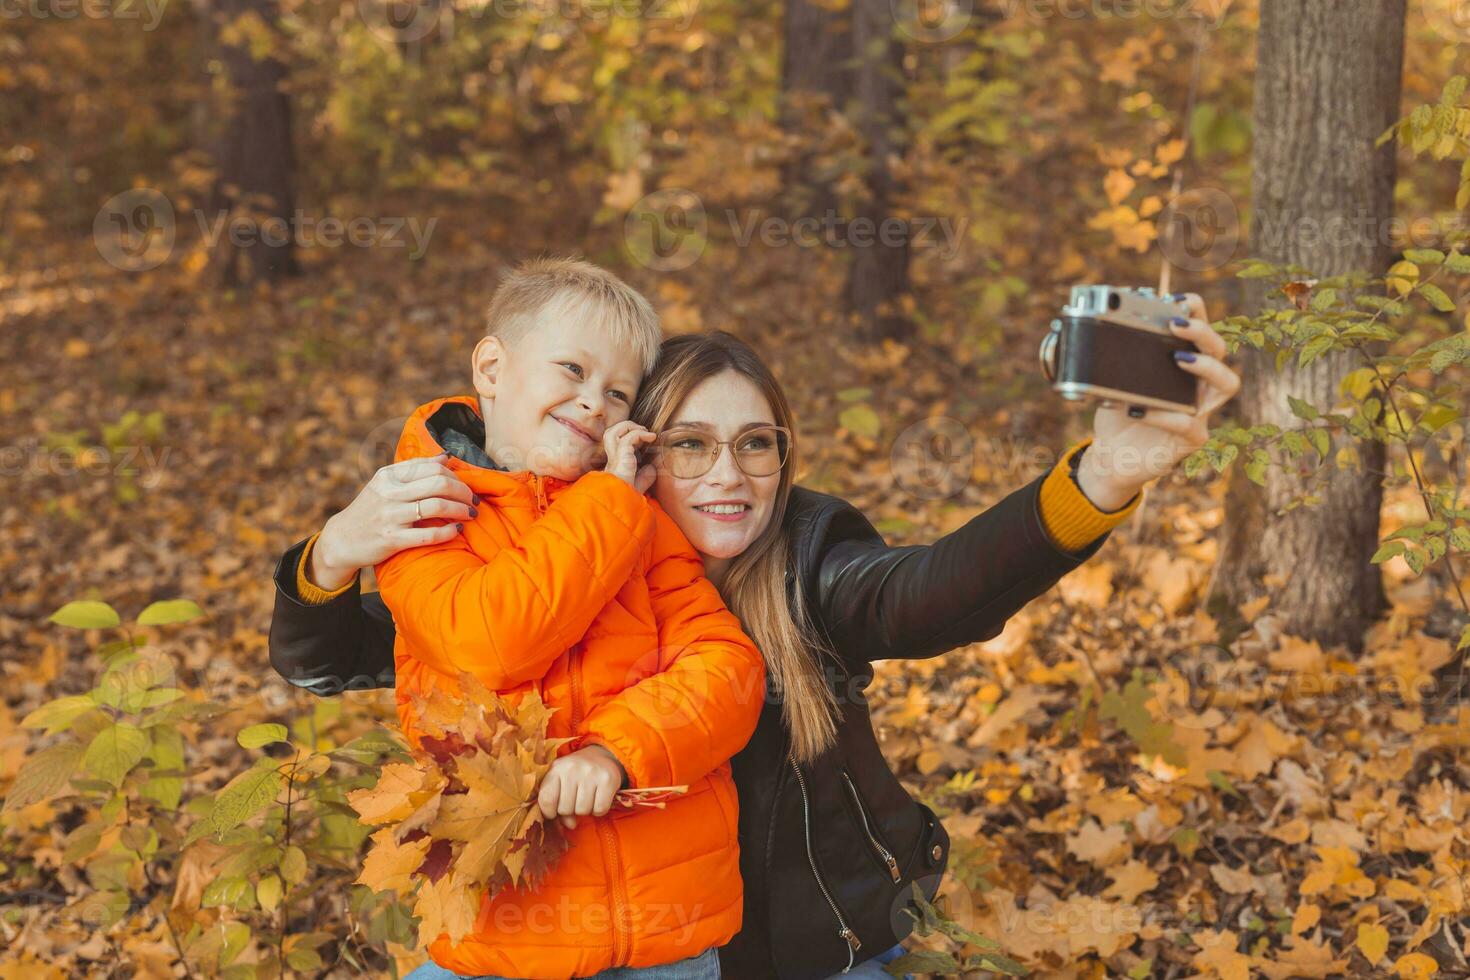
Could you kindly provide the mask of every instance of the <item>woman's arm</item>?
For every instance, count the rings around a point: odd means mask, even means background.
[[[821,625],[832,638],[836,652],[851,663],[898,657],[928,657],[1000,634],[1008,618],[1101,548],[1109,529],[1136,507],[1143,485],[1167,472],[1206,443],[1210,416],[1240,389],[1240,377],[1224,363],[1228,345],[1209,324],[1203,300],[1196,294],[1181,295],[1191,315],[1171,321],[1173,335],[1193,342],[1195,350],[1175,353],[1180,368],[1198,377],[1196,411],[1132,410],[1120,405],[1099,406],[1093,416],[1094,437],[1073,448],[1051,472],[1014,492],[957,531],[926,547],[890,549],[856,510],[834,524],[839,534],[828,536],[815,564],[815,582],[804,582]],[[1083,452],[1078,469],[1067,466]]]
[[[269,654],[272,667],[288,682],[320,696],[340,694],[343,690],[389,688],[394,684],[394,624],[378,593],[362,594],[354,577],[346,588],[329,595],[319,590],[309,599],[303,597],[300,585],[309,548],[314,550],[316,536],[293,545],[281,558],[275,570],[275,605],[269,636]]]
[[[377,593],[360,594],[357,573],[403,549],[453,539],[460,531],[455,524],[424,528],[414,527],[419,518],[467,519],[475,501],[471,490],[443,464],[448,457],[442,455],[405,461],[380,468],[348,506],[328,520],[321,533],[295,545],[283,555],[275,571],[276,600],[268,642],[271,666],[288,682],[319,695],[334,695],[344,690],[392,687],[394,682],[394,623]]]
[[[894,658],[925,659],[999,634],[1008,618],[1097,552],[1112,529],[1138,507],[1141,493],[1115,512],[1100,511],[1078,489],[1071,465],[1090,443],[1075,445],[1051,471],[1014,492],[955,531],[926,546],[889,547],[871,524],[849,505],[839,509],[821,534],[808,592],[813,598],[812,613],[842,659],[855,663]]]

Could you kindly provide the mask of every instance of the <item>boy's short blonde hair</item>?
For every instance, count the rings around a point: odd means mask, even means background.
[[[599,319],[618,343],[631,346],[637,354],[645,375],[653,368],[662,339],[660,320],[648,299],[613,273],[578,258],[544,257],[521,262],[499,285],[487,309],[487,335],[497,337],[509,349],[533,328],[536,316],[549,307],[556,307],[559,314]]]

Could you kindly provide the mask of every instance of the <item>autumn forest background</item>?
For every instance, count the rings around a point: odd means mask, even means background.
[[[1470,110],[1464,77],[1470,10],[1458,0],[308,0],[0,0],[0,642],[0,977],[388,976],[422,962],[406,906],[355,883],[366,833],[344,800],[382,765],[390,692],[315,699],[277,679],[266,660],[274,559],[345,503],[390,454],[403,418],[419,402],[466,386],[465,363],[501,270],[537,253],[576,253],[614,269],[656,301],[668,333],[723,328],[757,343],[788,388],[799,420],[800,482],[852,499],[895,544],[929,542],[1037,475],[1090,429],[1088,409],[1049,391],[1035,349],[1072,283],[1160,285],[1202,293],[1246,383],[1203,451],[1163,482],[1095,557],[986,643],[922,663],[881,665],[873,701],[886,755],[911,789],[939,811],[956,844],[939,909],[1038,978],[1470,976],[1470,722],[1466,412]],[[981,947],[956,928],[910,939],[937,974],[989,976]]]

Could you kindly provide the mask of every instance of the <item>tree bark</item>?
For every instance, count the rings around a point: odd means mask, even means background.
[[[294,166],[289,96],[285,90],[286,67],[276,56],[256,58],[245,41],[235,44],[220,44],[220,55],[230,86],[217,157],[219,172],[214,189],[212,212],[216,215],[226,212],[230,216],[211,259],[223,285],[235,285],[280,278],[297,273],[292,226]],[[273,30],[277,22],[273,0],[218,0],[214,5],[219,29],[251,12]]]
[[[1321,276],[1361,270],[1382,274],[1390,262],[1390,226],[1396,169],[1393,143],[1375,149],[1374,141],[1399,115],[1405,0],[1262,0],[1255,82],[1251,254],[1273,263],[1296,263]],[[1386,605],[1378,568],[1369,561],[1377,546],[1385,453],[1381,443],[1359,442],[1359,467],[1339,470],[1328,460],[1321,483],[1313,488],[1323,502],[1281,513],[1279,509],[1306,490],[1296,472],[1270,467],[1264,489],[1247,480],[1237,463],[1227,491],[1223,550],[1211,591],[1211,603],[1236,605],[1267,593],[1284,631],[1361,652],[1364,630]],[[1320,358],[1298,371],[1290,361],[1278,374],[1273,356],[1241,348],[1242,389],[1236,399],[1242,424],[1274,423],[1284,428],[1301,424],[1289,411],[1288,393],[1325,408],[1336,403],[1341,379],[1362,362],[1349,352]],[[1247,307],[1257,311],[1265,305],[1265,287],[1254,279],[1247,290]]]
[[[889,162],[903,153],[904,130],[899,105],[902,94],[902,48],[894,37],[893,11],[888,0],[850,0],[847,7],[836,11],[806,0],[787,0],[783,60],[783,125],[801,142],[829,130],[829,113],[840,113],[862,140],[863,194],[845,217],[830,175],[819,172],[816,147],[803,146],[786,170],[786,182],[794,201],[793,216],[814,216],[832,229],[837,242],[851,254],[844,304],[857,321],[860,334],[869,341],[909,337],[913,327],[903,312],[902,299],[909,291],[909,227],[894,214],[901,188]]]

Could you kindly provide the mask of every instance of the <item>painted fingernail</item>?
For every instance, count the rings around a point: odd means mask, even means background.
[[[1186,362],[1193,362],[1196,360],[1196,356],[1193,352],[1185,351],[1175,351],[1173,356],[1177,361]]]
[[[457,532],[462,533],[464,529],[463,523],[456,523]]]
[[[472,502],[474,505],[478,505],[482,499],[478,494],[472,494]]]
[[[1145,416],[1146,412],[1145,406],[1133,405],[1128,408],[1128,416],[1135,418],[1141,418]]]
[[[1177,327],[1184,327],[1188,325],[1188,319],[1181,317],[1174,317],[1170,319],[1170,324]]]
[[[469,507],[469,515],[472,519],[477,517],[478,513],[477,508],[473,507]]]

